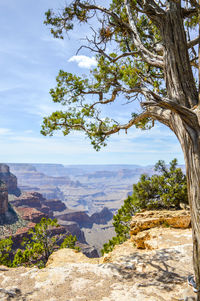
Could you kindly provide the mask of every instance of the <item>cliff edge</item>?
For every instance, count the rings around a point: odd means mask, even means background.
[[[170,212],[164,214],[160,212],[156,215],[155,210],[151,216],[146,212],[142,212],[143,216],[137,214],[133,219],[131,225],[131,239],[120,245],[116,246],[112,252],[100,258],[92,259],[88,258],[81,253],[68,249],[62,249],[55,252],[51,255],[45,269],[30,268],[18,267],[20,268],[11,269],[4,267],[0,267],[0,300],[7,300],[12,294],[12,300],[39,301],[47,300],[52,301],[62,300],[74,301],[78,300],[87,301],[148,301],[163,301],[186,300],[186,296],[191,297],[189,300],[195,300],[195,295],[192,290],[187,284],[187,276],[193,273],[192,264],[192,241],[190,225],[190,217],[188,211]],[[142,248],[136,244],[136,236],[143,234],[143,243]],[[140,224],[140,230],[133,234],[134,228]],[[187,228],[183,220],[187,216],[188,224]],[[173,224],[169,225],[169,218],[172,218]],[[160,219],[160,222],[155,222],[155,219]]]

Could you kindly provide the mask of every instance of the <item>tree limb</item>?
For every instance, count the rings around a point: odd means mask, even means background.
[[[131,29],[131,35],[134,44],[140,53],[141,57],[149,64],[153,66],[163,68],[163,57],[158,55],[154,54],[147,49],[142,43],[136,26],[135,21],[132,14],[129,0],[124,0],[125,5]]]
[[[198,37],[193,40],[189,41],[187,45],[188,49],[198,44],[200,40],[200,37]]]

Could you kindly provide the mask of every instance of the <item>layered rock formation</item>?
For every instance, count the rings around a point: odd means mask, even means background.
[[[60,212],[64,211],[67,207],[66,206],[61,200],[55,199],[50,199],[46,200],[46,198],[43,202],[43,204],[50,208],[52,211],[56,211]]]
[[[20,207],[16,208],[17,213],[21,216],[23,220],[25,220],[35,223],[39,223],[42,218],[47,218],[48,216],[48,215],[34,208],[23,207]]]
[[[92,222],[91,222],[90,218],[87,214],[86,212],[82,211],[78,211],[67,209],[62,212],[54,212],[54,216],[61,221],[71,221],[75,222],[81,227],[88,226],[86,227],[91,227]]]
[[[0,180],[0,215],[4,215],[8,210],[8,193],[6,184],[4,182]]]
[[[13,206],[15,206],[17,212],[24,221],[30,222],[26,226],[17,231],[13,237],[16,246],[19,240],[19,246],[22,240],[27,234],[30,228],[30,227],[34,227],[35,223],[39,223],[42,217],[50,218],[54,218],[53,213],[54,210],[58,210],[56,212],[60,214],[66,207],[62,201],[53,199],[54,200],[46,200],[40,193],[36,192],[23,192],[20,196],[15,198],[12,202]],[[84,232],[80,230],[79,224],[74,220],[74,219],[66,221],[58,218],[58,222],[61,226],[62,230],[65,234],[69,234],[76,235],[77,239],[84,254],[85,254],[89,257],[99,257],[97,250],[95,248],[88,245],[85,239]],[[77,215],[79,217],[79,211]],[[80,220],[80,217],[76,219]]]
[[[175,210],[170,211],[168,210],[157,211],[153,210],[155,211],[145,211],[138,213],[134,216],[133,217],[130,224],[130,235],[136,235],[137,233],[142,231],[148,229],[161,226],[166,227],[181,228],[186,229],[184,228],[189,228],[191,225],[191,219],[190,212],[187,210],[179,210],[175,211]]]
[[[112,252],[99,259],[89,259],[82,254],[70,249],[64,249],[57,251],[51,255],[47,264],[46,268],[42,269],[33,268],[29,269],[24,268],[10,269],[4,267],[0,267],[1,271],[0,276],[0,296],[3,300],[12,295],[13,300],[35,301],[38,300],[42,301],[51,300],[61,301],[66,300],[74,301],[78,300],[89,301],[131,301],[135,300],[140,301],[157,301],[196,300],[196,296],[191,287],[188,287],[187,280],[187,276],[193,273],[192,264],[192,244],[191,229],[166,228],[158,226],[144,231],[151,231],[152,239],[159,238],[159,243],[154,250],[141,250],[136,248],[131,239],[121,245],[116,246]]]
[[[94,213],[94,214],[90,216],[84,211],[78,211],[67,209],[61,212],[54,212],[54,216],[60,220],[63,221],[73,221],[79,224],[80,227],[90,228],[94,225],[92,224],[105,224],[112,219],[113,215],[111,211],[108,208],[104,207],[100,212]]]
[[[106,207],[105,207],[99,212],[97,212],[91,215],[90,219],[92,223],[99,224],[105,224],[113,218],[113,215],[111,211]]]
[[[17,186],[17,180],[16,176],[11,173],[8,165],[4,164],[0,164],[0,180],[4,182],[6,184],[7,188],[9,194],[13,194],[17,196],[21,195],[20,194],[20,191],[18,187]]]
[[[58,186],[78,187],[82,185],[77,181],[72,181],[67,174],[60,172],[65,176],[61,176],[56,173],[56,176],[51,172],[51,175],[38,171],[38,167],[42,172],[46,168],[42,168],[43,164],[36,164],[35,166],[31,164],[27,164],[9,163],[9,165],[13,173],[17,176],[20,188],[24,191],[37,191],[41,193],[46,198],[51,199],[58,198],[64,201],[64,196],[62,192]],[[62,165],[55,165],[47,164],[43,166],[49,166],[50,171],[55,170],[61,168],[62,171]]]
[[[49,202],[49,206],[47,201],[43,196],[43,195],[37,192],[24,192],[19,196],[21,197],[16,198],[13,200],[12,201],[13,206],[18,207],[25,207],[34,208],[40,211],[50,218],[53,217],[53,213],[52,206],[56,206],[57,209],[62,210],[62,208],[65,208],[65,205],[59,200],[54,200]],[[57,201],[57,205],[55,204]]]
[[[159,247],[165,235],[166,236],[165,240],[169,241],[170,232],[172,231],[171,228],[184,229],[188,229],[191,225],[191,221],[190,212],[185,210],[171,211],[164,210],[166,211],[146,211],[136,214],[132,219],[130,226],[130,231],[131,239],[137,248],[144,249],[154,249]]]
[[[72,234],[74,236],[75,234],[79,242],[86,244],[87,243],[85,237],[84,232],[82,231],[77,223],[72,221],[63,221],[58,219],[58,223],[64,227],[65,227],[66,231]]]

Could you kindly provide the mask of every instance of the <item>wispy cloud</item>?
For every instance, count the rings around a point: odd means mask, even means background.
[[[93,66],[96,66],[97,65],[97,61],[96,61],[95,57],[90,57],[83,55],[75,55],[77,56],[73,56],[67,61],[70,62],[76,62],[80,68],[85,68],[89,69]]]
[[[0,136],[9,135],[13,134],[12,133],[12,131],[8,128],[0,128]]]

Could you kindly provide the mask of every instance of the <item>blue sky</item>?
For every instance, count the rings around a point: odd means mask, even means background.
[[[0,116],[0,138],[1,142],[0,153],[0,162],[17,162],[22,163],[29,162],[42,163],[87,164],[139,164],[143,165],[154,164],[159,158],[168,162],[175,157],[183,164],[183,157],[182,152],[175,135],[159,123],[150,131],[140,131],[132,127],[128,132],[113,136],[110,140],[107,147],[98,152],[94,150],[84,135],[77,133],[64,137],[59,133],[53,137],[43,137],[40,133],[42,118],[57,109],[57,105],[52,103],[49,90],[56,85],[55,79],[60,69],[85,75],[95,62],[92,54],[84,50],[76,57],[76,50],[81,44],[80,40],[88,29],[82,27],[71,33],[64,41],[53,38],[48,29],[43,23],[45,11],[49,8],[61,8],[66,1],[42,0],[38,1],[32,0],[0,0],[0,64],[1,68],[0,77],[0,101],[1,105]],[[129,117],[130,106],[116,106],[113,110],[115,118],[124,121]]]

